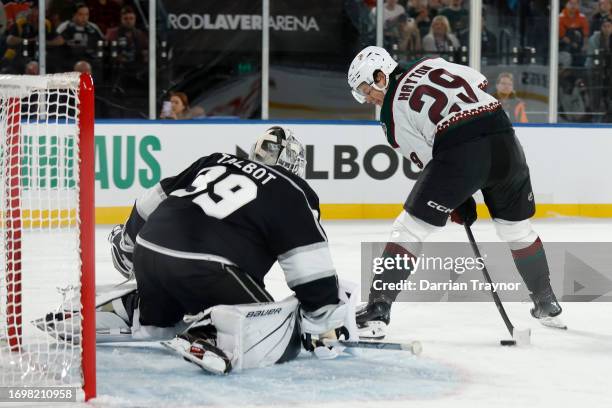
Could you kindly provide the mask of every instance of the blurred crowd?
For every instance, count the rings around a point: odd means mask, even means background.
[[[612,122],[612,0],[561,0],[561,12],[559,16],[559,112],[563,120],[574,122]],[[392,51],[401,60],[408,61],[425,56],[441,56],[453,62],[468,64],[469,38],[469,0],[384,0],[384,47]],[[548,40],[549,24],[547,5],[530,0],[528,24],[513,29],[510,24],[505,24],[500,5],[511,9],[514,1],[483,0],[481,43],[482,66],[534,63],[548,64],[549,48]],[[507,110],[512,119],[518,122],[527,122],[525,103],[517,99],[513,87],[507,94],[513,99],[511,104],[505,96],[504,103],[512,107]],[[500,94],[500,84],[506,84],[506,88],[513,83],[512,73],[502,72],[496,81],[495,94]],[[487,20],[496,17],[494,28],[490,27]],[[366,0],[365,4],[372,5],[371,1]],[[520,37],[520,44],[515,40]]]
[[[594,2],[575,0],[568,0],[562,10],[559,19],[559,63],[560,67],[559,84],[559,111],[564,119],[573,122],[612,122],[612,0],[600,0]]]
[[[46,73],[72,71],[91,72],[96,81],[97,117],[148,117],[148,42],[147,7],[149,0],[47,0],[45,13]],[[559,113],[563,120],[575,122],[612,122],[612,0],[561,0],[559,22]],[[490,91],[499,96],[515,121],[528,121],[528,109],[518,97],[523,91],[519,82],[515,83],[511,67],[530,65],[546,67],[549,63],[550,0],[483,0],[481,40],[482,67],[500,67],[491,71]],[[469,59],[469,0],[384,0],[384,45],[399,61],[407,61],[426,56],[441,56],[453,62],[467,64]],[[0,73],[37,75],[40,71],[38,64],[39,10],[37,0],[0,0]],[[168,68],[172,48],[166,49],[167,42],[158,35],[157,78],[166,100],[158,102],[160,107],[159,116],[166,119],[183,119],[206,116],[201,106],[190,106],[187,94],[169,91],[188,90],[197,105],[198,92],[177,85]],[[376,0],[343,0],[345,14],[360,35],[358,47],[375,43]]]
[[[146,117],[148,89],[148,35],[142,20],[142,11],[135,2],[128,0],[47,0],[45,15],[46,73],[73,71],[92,73],[96,81],[96,109],[98,117]],[[38,61],[39,13],[38,1],[4,0],[0,5],[0,73],[37,75],[40,71]]]

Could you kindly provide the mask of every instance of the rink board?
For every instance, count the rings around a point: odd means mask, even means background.
[[[209,120],[205,121],[104,122],[96,124],[96,222],[103,224],[121,222],[127,215],[136,197],[165,177],[176,174],[200,157],[215,152],[243,154],[249,151],[255,137],[276,122],[260,121]],[[394,218],[400,210],[418,175],[419,169],[404,159],[388,145],[380,126],[373,122],[282,122],[307,146],[309,163],[307,170],[307,180],[319,195],[324,219]],[[565,216],[612,217],[612,189],[606,175],[610,173],[608,156],[612,148],[612,127],[540,126],[519,126],[516,131],[525,151],[531,171],[535,197],[538,207],[536,217]],[[479,205],[480,216],[487,217],[486,207]]]

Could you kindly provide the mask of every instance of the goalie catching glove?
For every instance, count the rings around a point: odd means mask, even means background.
[[[133,255],[134,245],[129,237],[125,233],[123,224],[119,224],[114,227],[109,235],[108,240],[111,245],[112,260],[115,267],[126,279],[130,280],[134,278],[133,261]]]
[[[318,359],[332,359],[337,357],[344,350],[343,346],[326,344],[326,340],[330,341],[343,340],[349,340],[349,331],[345,325],[347,314],[347,306],[343,301],[336,305],[327,305],[313,312],[308,312],[300,307],[300,312],[302,336],[302,344],[306,350],[312,352]]]

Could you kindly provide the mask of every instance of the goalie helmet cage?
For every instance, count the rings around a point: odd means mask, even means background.
[[[96,396],[95,373],[94,176],[94,91],[92,78],[89,74],[66,73],[41,76],[0,76],[0,229],[0,347],[0,387],[47,386],[76,387],[83,390],[78,397],[86,400]],[[32,321],[45,317],[36,327]]]

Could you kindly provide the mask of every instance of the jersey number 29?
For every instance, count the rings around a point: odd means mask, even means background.
[[[435,100],[428,110],[428,116],[431,122],[436,124],[443,119],[443,112],[450,101],[444,91],[430,85],[425,84],[417,87],[410,98],[409,104],[412,109],[417,112],[421,112],[425,104],[423,96],[427,95]],[[455,96],[464,103],[474,103],[478,102],[477,96],[467,81],[461,77],[450,73],[444,69],[440,68],[432,71],[428,74],[428,79],[434,84],[442,88],[451,89],[462,89],[462,91]],[[457,103],[453,103],[449,109],[449,113],[457,112],[461,109]]]
[[[243,175],[237,174],[230,174],[226,176],[227,168],[223,166],[213,166],[202,169],[189,187],[173,191],[170,195],[180,197],[188,197],[193,196],[192,201],[201,207],[206,214],[219,219],[223,219],[244,205],[254,200],[257,196],[257,185],[249,178]]]

